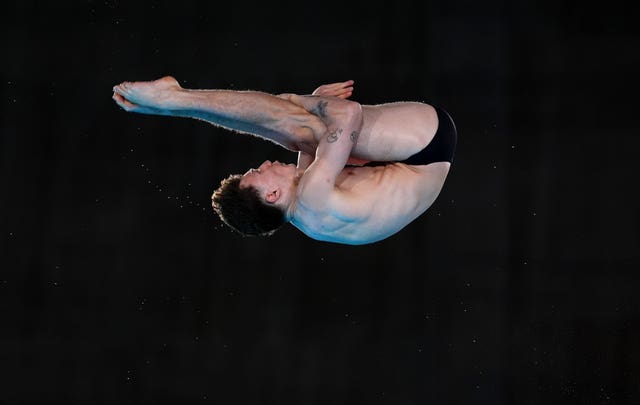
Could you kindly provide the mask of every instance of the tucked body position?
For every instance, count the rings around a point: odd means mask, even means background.
[[[212,196],[212,204],[215,211],[226,224],[244,235],[270,235],[286,223],[290,223],[315,240],[355,245],[374,243],[395,234],[427,210],[437,198],[444,185],[452,163],[457,139],[455,124],[447,112],[441,108],[420,102],[399,102],[376,105],[362,105],[349,99],[353,90],[351,81],[320,86],[310,95],[283,94],[277,95],[254,91],[216,90],[191,90],[182,88],[173,77],[165,77],[155,81],[143,82],[125,82],[114,87],[113,99],[126,111],[141,113],[196,118],[235,132],[249,134],[272,141],[297,154],[297,164],[286,164],[268,160],[243,174],[233,174],[223,180]]]

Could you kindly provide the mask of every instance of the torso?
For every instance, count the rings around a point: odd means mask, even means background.
[[[364,244],[379,241],[399,231],[421,214],[431,205],[438,195],[445,181],[450,166],[449,162],[440,162],[422,166],[410,166],[399,163],[392,163],[385,166],[373,167],[348,167],[343,170],[336,182],[335,194],[328,205],[322,210],[308,208],[302,203],[298,203],[293,212],[292,224],[314,239],[347,244]]]
[[[411,166],[400,163],[390,163],[384,166],[372,167],[346,167],[337,178],[334,191],[327,206],[320,209],[316,206],[311,208],[304,205],[304,196],[299,196],[290,222],[313,239],[348,244],[364,244],[379,241],[399,231],[429,208],[439,194],[449,170],[450,162],[438,162],[422,166]],[[363,127],[349,163],[356,164],[371,161],[401,161],[423,149],[433,139],[438,127],[438,119],[435,109],[427,104],[412,102],[401,102],[372,106],[362,105]]]

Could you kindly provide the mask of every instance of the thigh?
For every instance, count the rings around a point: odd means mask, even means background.
[[[423,149],[432,139],[438,128],[438,119],[435,109],[428,104],[413,102],[399,102],[370,106],[363,106],[363,128],[359,144],[362,148],[361,152],[371,160],[387,161],[394,160],[398,161],[403,160]]]

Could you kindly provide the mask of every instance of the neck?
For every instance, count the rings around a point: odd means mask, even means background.
[[[295,212],[297,199],[297,188],[301,178],[306,170],[298,168],[293,180],[287,192],[283,197],[282,206],[285,210],[285,216],[288,222],[291,221]]]

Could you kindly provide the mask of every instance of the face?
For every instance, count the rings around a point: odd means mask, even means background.
[[[295,164],[284,164],[277,161],[272,162],[267,160],[256,169],[251,169],[244,174],[240,184],[242,186],[240,187],[253,186],[260,189],[262,185],[279,185],[283,182],[287,182],[295,177],[297,170]]]

